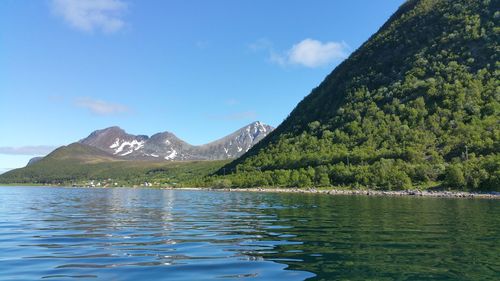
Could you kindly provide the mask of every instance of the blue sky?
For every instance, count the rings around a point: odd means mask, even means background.
[[[0,4],[0,140],[0,172],[25,165],[29,158],[49,152],[54,147],[71,143],[84,137],[94,130],[116,125],[133,134],[151,134],[162,131],[170,131],[191,144],[201,144],[214,140],[257,120],[275,126],[279,125],[300,100],[322,81],[328,73],[375,32],[404,1],[400,0],[368,1],[364,0],[335,1],[277,0],[196,0],[39,0],[3,0]]]

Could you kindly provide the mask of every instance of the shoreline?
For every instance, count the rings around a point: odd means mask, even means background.
[[[131,186],[103,187],[70,186],[52,185],[0,184],[0,187],[24,186],[29,187],[55,187],[78,188],[96,188],[100,189],[113,188],[144,188],[170,190],[201,191],[232,192],[245,192],[268,193],[284,193],[307,194],[337,195],[352,196],[394,197],[417,197],[440,198],[453,198],[476,199],[500,199],[500,192],[484,192],[452,191],[439,191],[417,190],[397,190],[389,191],[365,189],[339,189],[293,188],[275,188],[271,187],[251,188],[227,188],[205,187],[153,187],[139,186],[135,187]]]
[[[338,195],[353,196],[364,196],[387,197],[420,197],[445,198],[494,199],[500,199],[500,192],[478,192],[456,191],[437,191],[405,190],[391,191],[369,190],[351,189],[353,190],[343,189],[320,189],[310,188],[306,189],[292,188],[208,188],[186,187],[181,188],[177,187],[176,188],[170,187],[161,187],[161,189],[172,190],[182,190],[205,191],[237,192],[250,192],[273,193],[285,193],[308,194]]]

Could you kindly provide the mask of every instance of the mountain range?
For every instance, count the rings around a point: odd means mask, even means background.
[[[129,186],[152,182],[159,186],[184,184],[195,185],[201,185],[197,181],[204,176],[212,173],[232,159],[241,155],[268,135],[275,128],[257,121],[250,124],[218,140],[199,146],[191,145],[180,139],[170,132],[157,133],[151,136],[129,134],[119,127],[111,127],[93,132],[87,137],[77,142],[58,148],[46,156],[33,158],[26,167],[12,170],[0,175],[0,183],[6,183],[78,184],[83,185],[93,180],[97,180],[103,183],[112,180],[114,185]]]
[[[256,121],[224,137],[212,142],[198,146],[192,145],[180,139],[174,134],[170,132],[163,132],[154,134],[150,137],[145,135],[133,135],[116,126],[94,131],[87,137],[77,142],[80,144],[96,148],[106,153],[111,157],[126,160],[145,160],[164,161],[193,160],[221,160],[235,158],[239,157],[271,132],[274,128],[261,122]],[[35,163],[41,159],[37,158],[30,161],[31,164]]]
[[[202,145],[197,146],[189,144],[170,132],[164,132],[155,134],[150,137],[143,135],[135,135],[129,134],[119,127],[112,127],[95,131],[85,138],[79,141],[79,143],[91,146],[102,150],[109,153],[118,158],[136,160],[219,160],[237,158],[247,151],[254,145],[270,133],[274,128],[258,121],[250,124],[236,131],[229,135],[215,141]]]

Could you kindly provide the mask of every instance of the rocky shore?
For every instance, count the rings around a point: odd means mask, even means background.
[[[323,189],[307,188],[309,189],[297,188],[166,188],[169,189],[202,190],[218,191],[241,192],[259,192],[282,193],[295,193],[314,194],[337,195],[348,195],[371,196],[385,196],[398,197],[402,196],[417,197],[455,198],[475,198],[496,199],[500,199],[500,192],[484,192],[478,193],[474,192],[454,191],[430,191],[412,190],[390,191],[366,190],[352,189],[354,190],[340,189]]]

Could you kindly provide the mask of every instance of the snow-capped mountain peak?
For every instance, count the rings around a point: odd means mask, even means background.
[[[133,159],[172,160],[213,160],[234,158],[238,157],[247,151],[254,145],[270,133],[274,128],[261,122],[256,121],[238,130],[227,136],[213,142],[199,146],[193,146],[180,139],[171,132],[164,132],[155,134],[150,137],[143,135],[132,135],[127,133],[122,129],[118,127],[111,127],[91,133],[87,138],[80,140],[81,143],[95,147],[107,152],[120,158]]]

